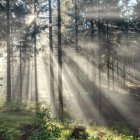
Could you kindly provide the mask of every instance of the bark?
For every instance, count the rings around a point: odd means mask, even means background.
[[[125,88],[126,80],[126,74],[125,71],[126,73],[125,63],[124,61],[123,66],[123,85]]]
[[[117,69],[117,82],[119,85],[119,61],[117,56],[117,67],[116,65]]]
[[[108,20],[106,24],[107,24],[107,37],[106,35],[107,43],[107,77],[108,83],[107,81],[108,93],[110,90],[110,59],[109,46],[109,32],[108,34],[109,28],[109,27],[108,23],[109,25]]]
[[[21,50],[22,46],[21,48],[21,42],[20,45],[20,92],[19,99],[22,103],[22,48]]]
[[[11,102],[11,68],[10,57],[11,53],[10,50],[11,52],[10,39],[10,1],[8,0],[7,1],[6,5],[7,4],[6,8],[7,6],[7,102]]]
[[[114,76],[114,59],[112,55],[112,76],[113,88],[114,91],[115,87],[115,82],[114,79],[115,81]]]
[[[76,55],[77,60],[76,58],[77,62],[77,68],[76,66],[77,70],[77,74],[76,72],[77,76],[76,74],[77,78],[77,83],[79,81],[80,75],[79,77],[80,73],[79,66],[80,63],[79,60],[80,62],[79,57],[79,51],[78,40],[79,42],[78,37],[78,6],[76,0],[75,1],[75,35],[76,47],[77,57]]]
[[[61,36],[61,4],[60,0],[57,0],[58,14],[58,87],[59,101],[59,117],[62,122],[63,122],[64,119],[63,116],[64,118],[63,113],[63,95],[62,91],[63,93],[62,88],[62,51]]]
[[[56,111],[55,98],[54,83],[54,78],[53,63],[53,44],[52,29],[52,6],[51,2],[53,1],[49,0],[49,40],[50,54],[50,91],[52,106],[52,111],[54,118],[56,114],[55,115]]]
[[[36,18],[38,17],[35,17],[34,26],[34,32],[35,30],[34,39],[34,57],[35,71],[35,99],[36,107],[36,111],[38,111],[39,107],[38,91],[38,80],[37,67],[37,52],[36,39]],[[34,0],[34,13],[36,16],[37,9],[36,11],[36,6],[37,2],[38,1]]]
[[[99,100],[98,98],[99,101],[98,102],[99,110],[101,110],[101,53],[100,42],[101,38],[100,33],[101,28],[100,25],[100,16],[99,14],[98,21],[98,40],[99,50],[98,55],[99,59],[98,70],[99,75],[98,79],[99,83]],[[98,9],[99,11],[100,9],[100,0],[97,1]]]

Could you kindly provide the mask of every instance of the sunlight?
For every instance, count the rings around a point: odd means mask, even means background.
[[[46,1],[42,0],[16,0],[12,1],[8,0],[2,0],[0,3],[0,58],[0,117],[0,139],[15,140],[19,139],[62,140],[76,139],[91,140],[99,139],[102,140],[139,140],[140,114],[140,50],[139,46],[140,42],[140,24],[139,20],[140,12],[139,8],[140,4],[140,0],[110,0],[106,1],[100,0],[93,1],[93,0],[82,1],[78,0],[50,0]]]
[[[32,22],[33,24],[33,20],[34,21],[36,16],[32,14],[28,15],[25,17],[25,23],[27,26],[31,25]]]

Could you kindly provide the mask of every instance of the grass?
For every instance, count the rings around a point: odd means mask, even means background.
[[[39,117],[35,118],[35,114],[30,111],[12,112],[11,113],[2,111],[0,113],[0,140],[20,140],[19,138],[23,135],[24,131],[23,133],[20,127],[28,125],[30,125],[34,126],[34,120],[36,121],[35,124],[37,124],[37,127],[35,127],[39,130],[34,130],[33,132],[33,136],[31,136],[28,140],[77,140],[71,137],[74,128],[79,125],[76,123],[72,123],[66,122],[62,124],[62,123],[57,120],[53,119],[48,119],[46,124],[46,120],[44,120],[44,115],[46,114],[39,113]],[[89,126],[85,127],[86,129],[85,133],[87,137],[86,140],[140,140],[140,137],[136,137],[134,130],[127,125],[125,124],[115,124],[115,125],[109,128],[105,127],[101,127],[93,125],[94,126]],[[36,138],[40,135],[47,135],[43,137],[45,138],[44,139],[40,139]],[[44,130],[41,129],[43,128]]]
[[[31,114],[24,113],[26,114],[22,113],[10,113],[4,112],[6,113],[0,113],[0,123],[8,127],[12,127],[13,128],[17,127],[21,124],[25,124],[28,123],[26,124],[30,123],[31,117],[32,119]]]
[[[126,127],[127,126],[122,127],[121,123],[119,127],[119,125],[117,126],[113,126],[112,128],[98,127],[88,128],[87,131],[89,135],[89,139],[92,140],[92,139],[95,140],[93,139],[113,140],[136,140],[140,139],[140,138],[134,136],[132,132],[131,133],[130,128]],[[120,133],[120,130],[124,130],[122,131]]]
[[[5,140],[17,140],[22,134],[22,132],[18,129],[22,126],[26,124],[31,124],[32,117],[31,116],[31,112],[30,114],[26,112],[27,113],[19,112],[21,113],[15,112],[17,113],[13,112],[15,113],[0,112],[0,138],[4,139]]]

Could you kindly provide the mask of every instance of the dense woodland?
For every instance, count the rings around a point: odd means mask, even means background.
[[[72,140],[76,139],[93,140],[139,140],[140,128],[140,49],[140,0],[1,0],[0,3],[0,102],[0,140]]]

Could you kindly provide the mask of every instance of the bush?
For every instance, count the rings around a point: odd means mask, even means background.
[[[17,102],[6,102],[4,106],[3,105],[3,110],[7,112],[19,112],[23,110],[25,110],[26,106],[26,104],[16,101]]]
[[[20,131],[13,128],[9,128],[4,126],[1,126],[0,129],[0,138],[4,140],[14,140],[18,137],[20,136],[21,132]]]
[[[35,129],[32,135],[33,136],[30,136],[29,140],[55,140],[59,138],[61,134],[62,129],[54,124],[54,120],[52,119],[51,118],[50,110],[49,108],[47,109],[43,109],[45,108],[42,109],[38,112],[37,112],[35,117],[33,121],[33,125]]]

